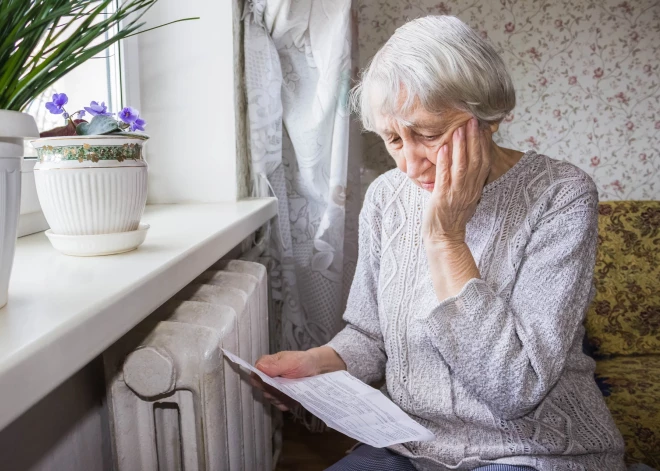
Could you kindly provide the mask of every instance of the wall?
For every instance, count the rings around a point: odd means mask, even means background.
[[[451,14],[460,18],[493,43],[507,64],[516,86],[518,106],[502,125],[497,141],[502,145],[522,150],[533,149],[552,157],[570,161],[589,173],[596,180],[602,200],[637,199],[660,199],[660,3],[654,0],[623,1],[619,0],[590,1],[574,0],[548,2],[537,0],[459,0],[440,2],[434,0],[357,0],[355,6],[358,24],[359,62],[363,68],[378,49],[398,27],[408,19],[431,14]],[[365,183],[394,165],[376,135],[365,135]]]
[[[161,0],[143,17],[149,26],[158,25],[182,18],[197,17],[201,19],[174,24],[137,36],[139,76],[139,98],[142,114],[149,124],[150,139],[147,150],[150,168],[149,203],[166,203],[235,201],[239,192],[237,181],[236,143],[234,51],[234,10],[239,2],[208,0],[187,1],[173,0]]]
[[[109,438],[104,403],[104,384],[101,360],[97,358],[58,387],[15,421],[0,431],[0,469],[6,471],[108,471],[112,469]]]

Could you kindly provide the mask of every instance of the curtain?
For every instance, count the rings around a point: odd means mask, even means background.
[[[271,228],[265,256],[270,275],[272,299],[271,347],[273,351],[306,349],[324,344],[343,327],[341,318],[354,272],[357,255],[357,222],[360,205],[360,169],[358,139],[348,139],[360,131],[350,118],[347,99],[352,75],[351,0],[255,0],[246,2],[244,17],[244,41],[248,126],[253,196],[275,195],[278,199],[279,216]]]

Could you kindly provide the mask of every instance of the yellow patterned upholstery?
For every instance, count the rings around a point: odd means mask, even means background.
[[[606,395],[605,400],[626,442],[626,458],[629,463],[642,463],[660,469],[660,356],[648,355],[646,356],[621,356],[597,361],[596,372],[599,382]]]
[[[616,202],[604,202],[599,205],[599,245],[595,271],[596,294],[585,321],[589,346],[597,361],[597,379],[606,397],[606,401],[626,442],[626,460],[629,464],[643,463],[660,469],[660,201],[620,201]]]
[[[595,272],[596,296],[587,317],[587,327],[590,343],[596,355],[660,354],[660,202],[619,201],[601,203],[599,207],[599,247]]]

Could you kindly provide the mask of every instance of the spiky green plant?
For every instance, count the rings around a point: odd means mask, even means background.
[[[159,0],[125,0],[120,2],[114,11],[107,10],[116,0],[0,0],[0,109],[20,111],[55,82],[72,70],[118,41],[138,32],[145,23],[141,21],[142,16]],[[187,18],[166,24],[193,19]]]

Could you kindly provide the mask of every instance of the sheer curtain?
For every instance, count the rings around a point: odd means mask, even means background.
[[[255,0],[246,2],[244,17],[244,41],[249,143],[254,196],[274,195],[278,198],[279,217],[271,229],[266,258],[270,273],[274,308],[271,327],[271,349],[276,350],[300,350],[324,344],[342,328],[341,319],[357,258],[357,222],[360,205],[358,138],[349,140],[349,135],[357,135],[356,124],[351,122],[347,101],[352,72],[351,25],[351,0]]]

